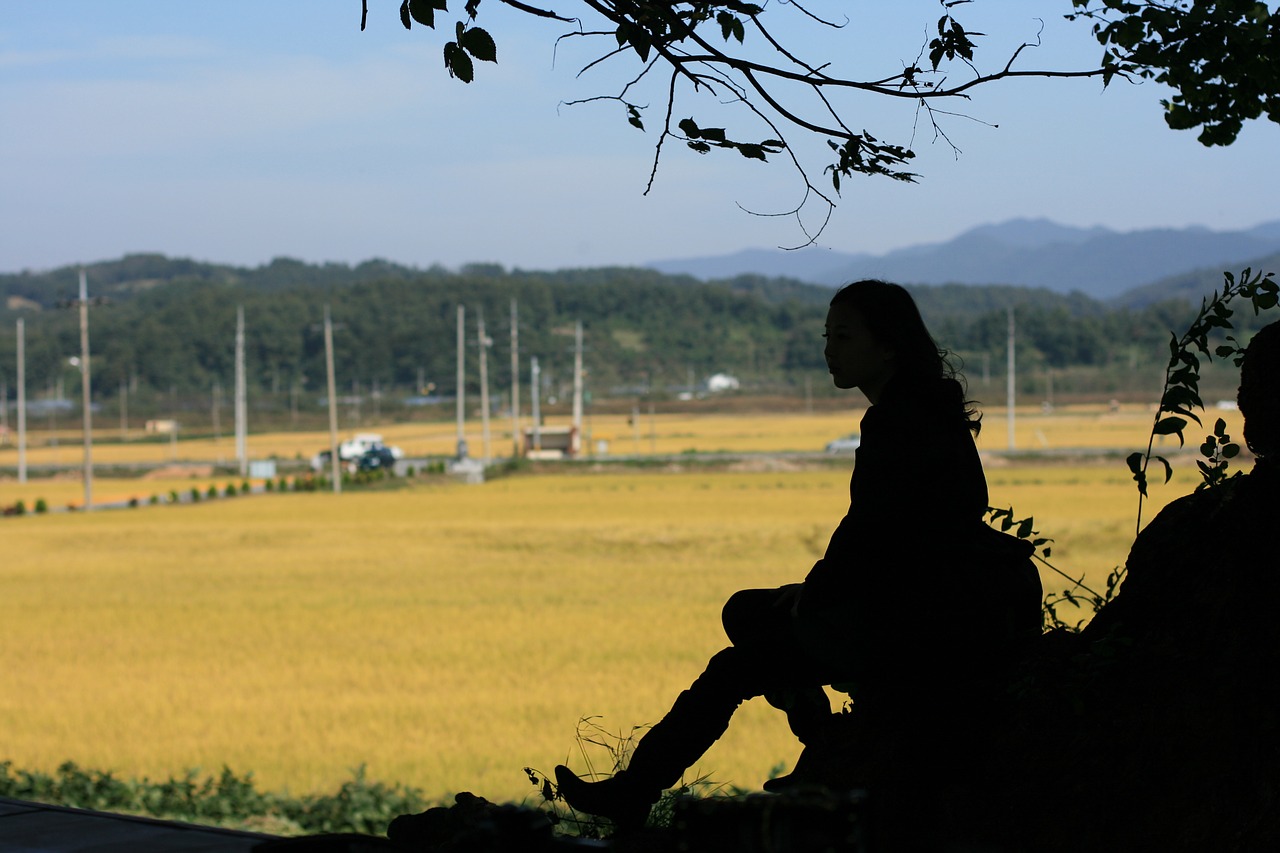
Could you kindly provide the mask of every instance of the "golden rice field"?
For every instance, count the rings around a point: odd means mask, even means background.
[[[668,455],[681,453],[819,451],[832,439],[856,430],[862,411],[855,409],[843,412],[761,414],[753,415],[644,413],[632,424],[626,415],[590,415],[584,423],[584,449],[595,455],[602,440],[606,445],[606,455]],[[1153,413],[1148,406],[1126,405],[1113,410],[1100,404],[1061,407],[1046,415],[1037,406],[1016,409],[1014,444],[1018,451],[1053,451],[1076,448],[1099,449],[1134,449],[1145,444]],[[195,463],[229,464],[236,459],[232,437],[147,441],[139,429],[123,434],[118,429],[96,428],[93,461],[100,465]],[[343,426],[341,439],[361,430],[379,431],[387,442],[401,447],[409,457],[453,456],[456,438],[455,423],[432,421],[371,427]],[[330,443],[327,432],[280,432],[249,435],[248,451],[251,458],[307,459]],[[79,430],[46,431],[30,429],[27,465],[34,467],[50,465],[77,466],[83,459]],[[1007,409],[987,407],[979,447],[1000,452],[1009,447]],[[489,451],[493,457],[509,456],[512,443],[509,419],[492,419]],[[467,423],[466,436],[473,456],[482,456],[484,441],[478,420]],[[0,444],[0,468],[16,468],[17,452],[11,441]],[[1207,427],[1220,415],[1234,428],[1239,425],[1238,411],[1210,411],[1203,416]],[[548,425],[568,425],[567,418],[550,418]]]
[[[330,788],[362,763],[373,778],[409,783],[438,798],[465,789],[493,799],[519,799],[532,791],[520,768],[549,769],[572,755],[577,718],[598,713],[612,731],[655,721],[722,643],[718,607],[733,590],[799,580],[847,506],[847,470],[752,461],[719,470],[578,472],[498,479],[480,486],[425,481],[400,491],[261,495],[183,506],[3,519],[0,606],[0,757],[27,769],[51,769],[66,759],[128,775],[162,775],[193,767],[255,772],[262,786],[299,792]],[[1123,462],[1009,461],[991,454],[986,463],[993,505],[1012,505],[1055,539],[1055,561],[1096,584],[1122,559],[1133,536],[1136,493]],[[856,427],[856,415],[762,418],[654,418],[656,451],[811,448]],[[780,714],[754,699],[697,768],[717,781],[753,787],[799,753]],[[1048,446],[1137,447],[1147,431],[1149,412],[1095,412],[1022,417],[1027,448],[1042,434]],[[68,479],[0,483],[0,504],[43,496],[54,506],[77,501],[81,483]],[[98,480],[94,496],[162,493],[209,480]],[[1154,488],[1147,514],[1194,487],[1194,464],[1180,459],[1175,482]],[[312,453],[317,437],[254,436],[253,453]],[[422,424],[382,430],[411,454],[431,452]],[[597,421],[595,431],[614,430],[611,453],[630,452],[626,423]],[[999,413],[991,413],[982,445],[999,449],[1006,441]]]

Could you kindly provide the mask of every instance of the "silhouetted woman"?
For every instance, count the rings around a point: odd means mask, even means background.
[[[759,695],[786,711],[790,728],[808,746],[819,740],[833,716],[823,685],[836,683],[850,691],[856,708],[898,732],[925,725],[952,709],[1007,642],[1009,626],[976,617],[990,591],[974,580],[972,569],[978,563],[1013,553],[1025,560],[1021,544],[990,529],[982,520],[988,505],[987,484],[973,440],[980,420],[905,288],[880,281],[859,281],[841,288],[831,301],[826,324],[824,355],[836,388],[860,390],[871,403],[861,422],[861,440],[850,485],[850,508],[833,534],[824,555],[801,583],[770,590],[745,590],[734,594],[724,606],[723,623],[731,645],[712,657],[703,673],[639,742],[626,769],[603,781],[587,782],[561,765],[555,769],[560,792],[574,809],[612,819],[622,827],[642,825],[651,806],[723,733],[740,702]],[[1022,627],[1039,632],[1039,587],[1028,592],[1035,624]]]

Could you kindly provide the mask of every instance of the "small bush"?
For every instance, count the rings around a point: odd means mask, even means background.
[[[228,483],[225,488],[224,493],[224,497],[231,498],[237,496],[238,492],[236,487],[234,484]]]
[[[264,481],[264,490],[267,492],[273,492],[275,489],[275,483],[272,479],[268,479]]]
[[[128,505],[129,508],[138,508],[139,504],[139,499],[135,496],[129,498]]]
[[[26,514],[26,507],[23,500],[19,499],[15,503],[13,507],[13,514],[19,516]]]
[[[201,499],[202,495],[198,487],[193,486],[190,491],[191,502],[198,503]]]
[[[251,484],[247,480],[241,482],[239,488],[239,492],[242,494],[249,494],[251,491]]]
[[[44,498],[37,498],[34,504],[34,512],[38,514],[45,514],[48,510],[48,505]]]
[[[158,505],[160,501],[159,495],[155,494],[150,495],[149,504],[152,505]]]
[[[120,779],[107,772],[82,769],[71,761],[62,764],[53,775],[14,769],[8,760],[0,763],[0,796],[97,810],[141,813],[161,818],[203,823],[237,823],[264,816],[284,817],[302,833],[382,833],[393,817],[422,812],[428,804],[418,789],[367,780],[363,765],[333,794],[312,794],[299,797],[257,790],[251,773],[238,776],[225,766],[219,775],[202,778],[194,769],[163,781]]]
[[[177,504],[180,500],[179,493],[175,490],[170,490],[169,495],[169,502]]]

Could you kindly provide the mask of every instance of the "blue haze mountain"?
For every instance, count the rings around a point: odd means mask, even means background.
[[[1060,293],[1079,292],[1100,300],[1116,299],[1123,293],[1200,269],[1230,269],[1280,251],[1280,221],[1268,222],[1247,230],[1219,232],[1200,227],[1119,232],[1099,227],[1084,229],[1061,225],[1045,219],[1015,219],[1004,223],[975,227],[947,242],[912,246],[877,255],[810,248],[795,251],[747,250],[724,256],[657,261],[648,266],[666,273],[685,274],[704,279],[722,279],[748,273],[786,277],[829,286],[860,278],[877,277],[911,284],[1002,284],[1046,288]]]

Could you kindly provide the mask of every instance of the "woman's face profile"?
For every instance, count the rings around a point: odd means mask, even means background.
[[[880,390],[892,375],[892,353],[874,341],[860,312],[846,304],[838,304],[829,309],[826,322],[824,356],[835,386],[842,389],[859,388],[874,402]]]

